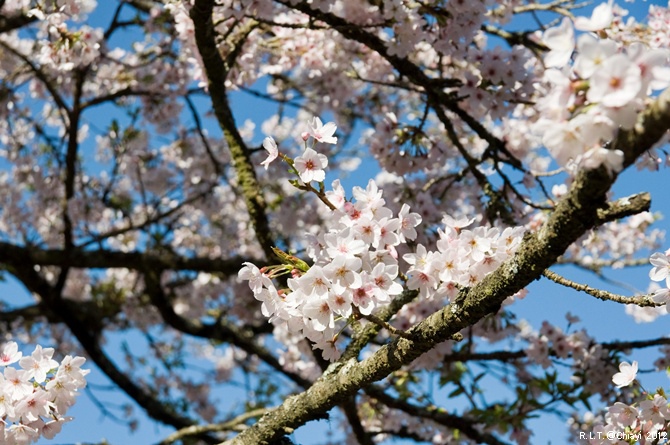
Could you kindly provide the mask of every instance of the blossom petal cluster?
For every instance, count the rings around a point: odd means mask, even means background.
[[[502,230],[498,228],[481,226],[468,230],[461,228],[472,223],[472,220],[464,222],[454,220],[448,216],[443,219],[446,228],[438,231],[437,251],[429,251],[421,244],[417,245],[416,253],[404,254],[403,259],[411,265],[407,273],[409,278],[407,283],[408,289],[418,289],[421,295],[430,298],[437,296],[453,299],[461,287],[469,287],[475,284],[513,254],[521,243],[524,231],[523,227],[506,228]]]
[[[312,147],[306,147],[302,154],[293,159],[292,164],[301,181],[306,184],[313,181],[322,182],[325,180],[325,169],[328,165],[328,159],[326,155],[319,153]],[[337,144],[337,137],[333,136],[337,128],[335,122],[329,122],[324,125],[319,117],[314,117],[309,123],[309,131],[302,133],[302,139],[306,142],[311,137],[315,146],[317,142],[332,144]],[[272,137],[268,136],[264,140],[262,145],[269,156],[261,163],[267,171],[270,164],[280,156],[278,145]]]
[[[542,143],[561,166],[572,167],[580,166],[589,169],[605,166],[609,171],[618,172],[623,168],[623,152],[606,148],[606,143],[612,140],[619,128],[630,129],[635,124],[638,112],[642,110],[653,91],[665,88],[670,84],[670,50],[649,47],[642,43],[634,43],[627,45],[609,38],[606,32],[580,34],[575,43],[575,28],[586,31],[600,31],[607,28],[612,21],[612,7],[607,3],[598,7],[591,19],[583,19],[574,23],[566,17],[559,26],[547,30],[543,35],[543,41],[551,51],[546,54],[544,80],[549,89],[538,103],[540,117],[535,126],[535,132],[541,136]]]
[[[670,409],[667,398],[662,394],[656,393],[635,404],[629,404],[617,402],[608,408],[604,418],[604,422],[594,426],[590,435],[593,440],[589,442],[595,444],[628,443],[667,443],[668,427],[670,423]],[[623,440],[616,442],[611,440],[620,438]],[[656,438],[660,440],[649,440]]]
[[[52,439],[61,429],[63,423],[70,421],[72,417],[65,417],[66,412],[75,402],[75,398],[79,395],[78,390],[86,386],[85,376],[91,371],[81,368],[85,361],[83,357],[65,356],[60,363],[53,359],[54,349],[37,346],[30,356],[24,356],[18,349],[17,342],[8,342],[0,347],[0,366],[5,367],[0,377],[0,416],[3,420],[4,428],[0,429],[0,444],[27,444],[35,442],[41,437]],[[20,369],[8,366],[18,362]]]
[[[330,230],[316,236],[308,235],[309,248],[307,252],[314,264],[305,271],[294,269],[292,278],[287,279],[288,289],[277,289],[269,276],[252,264],[246,262],[239,273],[240,279],[247,280],[256,299],[262,302],[261,312],[275,323],[286,323],[291,332],[300,332],[315,343],[315,347],[323,349],[325,358],[335,358],[337,354],[332,341],[339,329],[335,321],[347,319],[356,311],[368,316],[375,308],[389,303],[393,297],[401,293],[404,289],[396,280],[399,274],[396,246],[417,236],[415,228],[421,221],[421,217],[404,205],[397,216],[387,206],[375,182],[371,179],[366,188],[354,187],[354,201],[333,200],[340,205],[332,213],[334,225]],[[344,193],[337,179],[327,197]]]
[[[571,370],[573,374],[570,378],[575,381],[583,381],[584,390],[592,394],[604,394],[608,392],[611,386],[611,380],[607,377],[612,375],[612,368],[608,360],[608,351],[601,346],[585,329],[577,330],[573,332],[566,332],[560,327],[548,322],[544,321],[539,332],[534,331],[529,325],[522,326],[521,335],[529,344],[525,351],[528,358],[545,369],[553,365],[552,358],[565,359],[572,357]],[[580,320],[569,314],[565,316],[571,324]]]

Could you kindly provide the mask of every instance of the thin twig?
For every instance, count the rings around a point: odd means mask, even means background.
[[[564,277],[546,268],[542,275],[557,283],[588,294],[604,301],[612,301],[623,304],[635,304],[642,307],[654,307],[663,306],[664,304],[654,302],[652,299],[652,294],[633,297],[629,297],[616,294],[606,291],[594,288],[587,285],[575,282]]]

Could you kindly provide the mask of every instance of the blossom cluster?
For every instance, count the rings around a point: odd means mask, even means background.
[[[632,440],[642,443],[667,443],[668,433],[668,424],[670,420],[670,410],[667,399],[659,394],[655,394],[637,404],[629,405],[621,402],[617,402],[609,408],[605,418],[605,423],[596,425],[592,431],[590,443],[594,445],[618,443],[628,443]]]
[[[647,394],[643,400],[632,404],[617,402],[608,407],[604,416],[593,420],[589,426],[590,434],[581,436],[582,442],[594,445],[638,443],[667,443],[668,429],[670,422],[670,407],[664,392],[660,390],[653,394]],[[638,362],[622,362],[619,367],[620,371],[612,376],[612,381],[619,389],[631,385],[636,379],[638,368]],[[584,428],[584,424],[577,427]]]
[[[541,116],[535,126],[535,132],[542,135],[542,143],[561,166],[572,167],[596,168],[602,165],[612,172],[621,171],[623,164],[623,152],[606,148],[605,144],[613,138],[618,128],[629,129],[635,124],[638,112],[646,105],[646,100],[653,91],[667,87],[670,83],[669,50],[662,48],[653,48],[639,42],[626,45],[606,37],[606,30],[612,23],[614,13],[610,2],[598,6],[591,19],[581,18],[574,22],[566,17],[558,26],[545,30],[541,40],[550,50],[544,58],[545,66],[544,80],[548,86],[547,94],[536,104]],[[575,40],[575,29],[586,32]]]
[[[206,78],[202,60],[195,41],[195,29],[193,21],[189,18],[189,10],[190,6],[189,2],[173,1],[165,4],[165,9],[173,16],[175,24],[175,30],[183,46],[181,50],[192,71],[191,75],[193,79],[199,81],[199,86],[203,87],[207,86]]]
[[[490,227],[478,227],[473,230],[463,230],[475,220],[443,218],[444,230],[438,230],[437,252],[428,251],[424,245],[418,244],[414,253],[407,253],[401,257],[410,266],[406,276],[400,272],[398,248],[417,238],[417,229],[423,218],[404,203],[397,216],[388,208],[380,190],[374,180],[370,180],[366,188],[353,187],[353,201],[348,201],[339,180],[335,180],[330,191],[322,193],[322,200],[330,205],[332,212],[328,217],[330,229],[316,235],[308,234],[307,253],[313,262],[311,266],[296,257],[277,251],[286,263],[261,269],[251,263],[245,263],[239,274],[240,279],[248,281],[256,299],[262,302],[261,312],[274,323],[286,323],[290,332],[300,332],[324,352],[324,358],[336,358],[338,353],[334,345],[340,328],[335,321],[347,320],[352,316],[369,316],[376,308],[388,304],[392,298],[403,292],[403,286],[397,280],[402,279],[409,290],[418,290],[421,297],[427,299],[452,299],[461,287],[474,285],[514,253],[521,241],[524,229],[520,227],[502,229]],[[303,155],[292,160],[284,158],[303,182],[324,181],[327,157],[308,147]],[[320,119],[313,118],[310,131],[301,138],[306,142],[310,136],[317,142],[336,143],[334,122],[323,125]],[[279,156],[276,143],[268,136],[263,145],[270,156],[260,164],[266,166]],[[287,288],[277,289],[271,279],[287,273],[293,275],[286,280]]]
[[[454,298],[461,287],[469,287],[480,281],[514,253],[520,244],[525,230],[521,227],[509,227],[502,230],[495,227],[477,227],[472,230],[463,229],[473,223],[475,219],[463,219],[455,220],[448,215],[443,218],[444,230],[438,230],[437,251],[429,251],[421,244],[417,245],[416,252],[404,255],[403,259],[412,266],[407,272],[408,278],[407,285],[409,289],[418,289],[421,295],[431,298],[447,296],[450,300]]]
[[[288,258],[289,264],[261,269],[250,263],[245,263],[239,274],[240,278],[248,281],[256,299],[262,302],[262,313],[273,322],[286,322],[291,332],[301,332],[323,350],[325,358],[334,358],[338,355],[333,342],[338,330],[336,319],[348,319],[355,311],[369,316],[375,308],[389,303],[392,297],[401,293],[404,288],[395,281],[399,274],[396,246],[416,237],[415,227],[421,222],[420,215],[410,212],[409,206],[404,205],[396,217],[386,206],[381,192],[371,179],[366,188],[354,187],[354,202],[347,202],[344,198],[344,190],[337,179],[333,184],[334,190],[327,192],[328,199],[336,208],[331,215],[336,224],[328,232],[317,235],[308,235],[309,245],[307,252],[313,262],[311,267],[297,259]],[[277,289],[271,279],[280,273],[290,271],[293,277],[287,280],[287,289]]]
[[[303,153],[299,156],[292,160],[285,158],[294,169],[302,182],[309,183],[312,181],[323,182],[325,178],[325,169],[328,164],[328,159],[325,155],[318,153],[311,147],[306,147]],[[309,124],[309,130],[300,135],[306,144],[310,137],[313,138],[314,145],[318,142],[332,144],[337,144],[337,137],[333,136],[337,128],[334,122],[329,122],[324,125],[318,117],[314,117]],[[280,155],[277,144],[270,135],[263,140],[263,146],[268,156],[261,164],[267,169],[271,163]]]
[[[30,356],[23,356],[15,342],[7,342],[0,350],[0,366],[4,367],[4,372],[0,376],[0,417],[5,425],[0,430],[0,444],[27,444],[35,442],[42,436],[50,440],[61,431],[63,423],[70,421],[72,417],[64,417],[65,413],[75,402],[75,397],[79,395],[78,390],[86,386],[85,377],[91,370],[80,369],[86,359],[82,357],[65,356],[60,363],[53,359],[54,349],[37,346]],[[18,362],[21,370],[8,365]]]
[[[58,71],[70,71],[78,67],[90,65],[100,58],[103,38],[103,30],[84,25],[79,28],[72,28],[68,21],[78,20],[95,9],[97,2],[93,0],[79,1],[73,1],[69,0],[53,7],[43,6],[30,9],[27,14],[41,22],[40,37],[46,37],[41,41],[44,45],[39,48],[38,60],[41,65],[49,66]]]
[[[525,352],[528,358],[546,369],[552,365],[551,356],[561,359],[572,358],[573,362],[572,368],[573,374],[571,379],[576,382],[580,382],[584,385],[584,389],[590,393],[607,394],[610,388],[609,381],[602,377],[611,375],[611,366],[607,358],[609,352],[583,329],[569,333],[545,320],[537,333],[528,325],[523,326],[520,335],[530,343]],[[580,320],[569,313],[566,317],[571,324]]]

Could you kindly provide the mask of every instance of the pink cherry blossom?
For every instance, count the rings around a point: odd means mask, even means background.
[[[639,404],[640,418],[643,422],[648,422],[650,421],[655,424],[663,424],[670,420],[670,409],[668,406],[668,400],[664,397],[658,394],[654,394],[653,400],[644,400]]]
[[[61,418],[48,421],[42,426],[41,430],[41,434],[47,439],[52,439],[59,433],[60,433],[64,424],[71,421],[74,418],[70,417],[61,417]]]
[[[621,402],[617,402],[608,409],[608,422],[613,424],[622,429],[635,427],[638,421],[638,412],[636,408]]]
[[[333,329],[335,325],[334,322],[334,313],[329,304],[328,298],[316,297],[309,299],[303,306],[303,314],[310,319],[313,328],[318,331],[324,331],[328,328]]]
[[[51,396],[48,392],[42,391],[37,391],[22,400],[16,405],[16,410],[24,416],[29,423],[37,420],[41,417],[48,417],[51,411],[52,403],[48,400]]]

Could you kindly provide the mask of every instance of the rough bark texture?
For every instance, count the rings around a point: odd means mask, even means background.
[[[221,56],[216,43],[214,25],[212,19],[212,13],[215,2],[211,0],[197,0],[190,13],[193,22],[199,25],[195,27],[195,36],[198,47],[208,79],[208,88],[216,118],[224,134],[237,176],[238,182],[245,200],[248,212],[258,240],[268,260],[275,258],[272,248],[275,244],[272,240],[266,212],[266,204],[255,174],[254,166],[251,162],[249,152],[236,127],[234,117],[228,101],[225,81],[229,68]],[[237,43],[241,48],[242,42]]]

